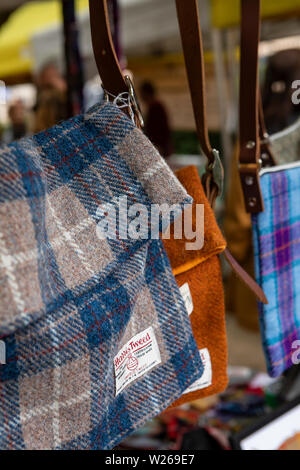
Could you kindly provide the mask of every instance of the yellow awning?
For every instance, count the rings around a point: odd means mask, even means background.
[[[240,20],[240,0],[211,0],[212,4],[212,25],[218,28],[225,28],[239,24]],[[261,0],[261,6],[262,18],[270,18],[278,16],[282,16],[295,13],[300,13],[300,0]]]
[[[11,14],[8,20],[4,23],[0,29],[0,78],[5,80],[7,76],[30,73],[33,68],[33,58],[30,44],[30,40],[33,35],[39,32],[59,24],[62,20],[62,8],[60,0],[50,0],[46,2],[29,2],[20,7]],[[80,11],[88,8],[88,0],[76,0],[76,10]]]

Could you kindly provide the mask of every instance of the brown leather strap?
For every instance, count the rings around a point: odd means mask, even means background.
[[[223,253],[227,261],[230,265],[233,270],[246,286],[253,292],[257,299],[265,304],[268,304],[268,301],[264,292],[258,284],[254,280],[239,264],[235,259],[227,248]]]
[[[240,77],[240,142],[241,146],[240,153],[240,163],[251,163],[255,164],[260,158],[259,138],[259,120],[258,110],[259,98],[258,75],[258,49],[260,34],[260,0],[242,0],[241,33],[241,54]],[[256,145],[248,145],[251,141]]]
[[[195,119],[197,131],[201,147],[208,159],[213,162],[214,158],[209,138],[207,123],[206,106],[205,76],[204,59],[202,37],[200,27],[200,21],[197,1],[193,0],[176,0],[177,14],[181,34],[181,38],[185,61],[187,74]]]
[[[241,0],[241,52],[240,75],[240,177],[245,200],[246,210],[251,213],[257,213],[263,211],[263,204],[259,181],[260,159],[259,118],[259,91],[258,68],[258,51],[260,36],[260,0]]]
[[[206,115],[205,82],[204,64],[202,38],[200,29],[199,14],[197,0],[177,0],[176,3],[187,72],[196,124],[197,131],[201,147],[208,160],[207,170],[206,174],[207,180],[205,186],[210,188],[210,193],[214,195],[220,192],[221,182],[223,175],[223,169],[218,154],[212,149],[209,138]],[[94,54],[98,70],[102,80],[104,88],[110,93],[115,96],[128,90],[115,53],[111,35],[107,5],[107,0],[89,0],[91,29],[92,39]],[[218,191],[213,190],[217,185]]]
[[[218,178],[221,182],[223,168],[218,156],[210,144],[207,125],[206,112],[205,85],[204,58],[197,0],[176,0],[176,4],[187,71],[197,130],[201,147],[208,159],[206,176],[203,182],[212,207],[219,192],[219,187],[215,182]],[[116,96],[123,92],[128,92],[128,87],[119,65],[112,41],[107,4],[107,0],[89,0],[90,10],[90,18],[93,48],[98,71],[105,89],[111,94]],[[259,300],[266,301],[264,294],[256,283],[241,267],[234,259],[227,249],[225,253],[226,258],[236,273],[255,294]]]
[[[90,20],[92,42],[95,60],[99,74],[101,78],[104,89],[113,95],[116,96],[123,92],[128,92],[128,88],[121,70],[114,47],[111,32],[108,9],[107,0],[89,0]]]
[[[176,0],[177,9],[183,47],[196,125],[201,147],[210,162],[214,163],[214,157],[212,148],[210,144],[207,125],[206,110],[205,87],[205,77],[202,38],[200,28],[199,16],[197,0]],[[99,74],[101,77],[104,88],[110,93],[116,96],[123,92],[128,91],[114,48],[111,33],[107,4],[107,0],[89,0],[91,31],[94,54]]]
[[[177,15],[178,19],[185,62],[190,92],[193,108],[197,132],[201,148],[208,160],[208,164],[206,168],[206,173],[202,180],[208,196],[213,206],[216,197],[222,191],[223,169],[218,153],[212,147],[210,142],[207,123],[206,100],[205,72],[203,44],[200,23],[198,3],[197,0],[176,0]]]

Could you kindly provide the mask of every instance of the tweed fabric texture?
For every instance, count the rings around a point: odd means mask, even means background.
[[[187,283],[189,287],[193,305],[193,310],[191,314],[191,320],[193,332],[199,351],[207,348],[211,362],[205,365],[211,370],[212,376],[209,385],[182,395],[172,406],[176,406],[224,391],[228,383],[227,370],[227,345],[225,321],[224,293],[220,261],[217,255],[225,249],[226,243],[217,224],[214,214],[206,198],[196,167],[191,166],[180,170],[175,174],[194,200],[194,204],[204,204],[204,244],[201,250],[186,252],[185,247],[186,239],[180,240],[163,240],[174,273],[179,272],[176,276],[176,280],[179,287]],[[194,219],[192,226],[196,227]],[[204,380],[201,386],[205,384]]]
[[[127,196],[129,205],[138,202],[150,209],[152,203],[184,203],[192,200],[148,140],[116,106],[107,103],[91,109],[86,115],[78,116],[48,130],[0,149],[0,325],[1,339],[6,344],[6,365],[0,365],[0,449],[108,449],[167,407],[202,373],[202,366],[185,307],[160,240],[100,239],[96,236],[97,208],[113,201],[117,196]],[[114,358],[129,340],[149,327],[153,328],[161,359],[160,363],[132,382],[117,395],[115,389]]]
[[[268,305],[260,304],[260,322],[264,348],[269,374],[273,377],[277,377],[293,365],[293,356],[295,352],[295,342],[300,340],[300,207],[299,203],[300,195],[300,166],[267,172],[261,175],[261,185],[265,209],[263,213],[253,216],[253,233],[256,279],[264,290],[269,301]]]
[[[271,149],[273,153],[275,160],[278,165],[295,162],[299,160],[300,150],[300,120],[297,120],[296,122],[284,130],[270,136],[270,141]]]

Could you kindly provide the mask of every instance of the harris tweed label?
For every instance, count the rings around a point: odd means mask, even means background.
[[[114,358],[115,383],[116,391],[116,396],[120,393],[133,381],[151,370],[152,368],[161,363],[161,358],[159,349],[153,328],[154,327],[150,327],[136,335],[126,343]]]

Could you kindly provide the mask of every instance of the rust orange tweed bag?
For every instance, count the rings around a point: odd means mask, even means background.
[[[204,204],[204,244],[201,250],[186,250],[185,245],[188,240],[184,239],[174,239],[174,231],[171,230],[171,238],[163,240],[177,283],[181,289],[183,295],[186,299],[188,307],[192,312],[190,317],[194,336],[205,367],[202,377],[181,397],[172,404],[173,407],[215,394],[220,393],[226,388],[228,382],[227,371],[227,344],[225,322],[224,294],[220,262],[218,255],[226,248],[226,243],[218,226],[212,209],[205,195],[197,169],[193,165],[177,171],[176,175],[189,194],[194,198],[194,204]],[[193,209],[193,218],[192,225],[194,231],[196,228],[195,213]]]

